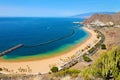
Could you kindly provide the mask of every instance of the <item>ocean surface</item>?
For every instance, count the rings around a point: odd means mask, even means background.
[[[8,60],[15,59],[27,58],[26,57],[32,58],[32,56],[43,57],[52,55],[59,54],[64,51],[74,47],[78,42],[81,42],[88,38],[89,34],[84,30],[82,29],[82,25],[78,24],[74,24],[71,22],[79,21],[83,21],[83,19],[77,18],[0,18],[0,52],[1,52],[19,44],[24,44],[24,46],[13,51],[1,57]]]

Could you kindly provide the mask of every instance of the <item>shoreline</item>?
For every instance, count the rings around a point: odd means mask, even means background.
[[[30,74],[28,73],[34,74],[43,73],[41,74],[46,73],[48,73],[50,71],[50,67],[54,65],[58,67],[59,67],[65,63],[66,62],[64,62],[59,59],[65,59],[72,56],[76,54],[76,52],[81,50],[85,48],[88,44],[92,44],[94,41],[96,37],[96,33],[92,30],[89,29],[85,27],[82,28],[89,33],[89,37],[84,41],[81,41],[83,42],[77,44],[74,48],[70,49],[69,52],[64,52],[60,54],[44,59],[38,59],[32,60],[32,59],[28,61],[25,61],[23,60],[18,63],[18,61],[10,62],[12,61],[5,61],[0,59],[0,66],[1,68],[4,67],[8,69],[9,69],[9,73],[13,73],[26,74]],[[20,68],[21,69],[27,70],[24,72],[19,72]],[[30,71],[31,70],[29,73],[28,69],[28,67]]]
[[[74,44],[64,45],[64,48],[63,46],[57,50],[50,52],[49,52],[44,55],[45,54],[41,55],[42,54],[33,56],[21,57],[23,58],[19,57],[21,58],[17,57],[19,58],[9,59],[5,59],[4,57],[0,57],[0,63],[1,61],[14,63],[15,62],[24,62],[22,61],[26,62],[40,60],[50,59],[51,58],[63,55],[70,52],[71,51],[78,47],[82,44],[84,44],[84,42],[85,42],[90,38],[91,34],[87,31],[88,35],[87,34],[87,39],[85,36],[82,41],[81,39],[77,41],[78,42]],[[81,28],[86,31],[84,27]],[[51,55],[46,55],[46,54],[50,54]],[[85,39],[84,40],[84,38],[85,38]],[[66,50],[66,48],[67,48],[67,49]],[[69,49],[68,50],[68,48],[69,48]],[[65,50],[62,50],[63,49]],[[57,53],[57,54],[56,55],[56,53]],[[41,57],[40,58],[40,56],[41,56]]]

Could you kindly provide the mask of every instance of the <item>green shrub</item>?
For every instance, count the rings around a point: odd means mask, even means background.
[[[51,70],[53,73],[58,72],[58,67],[52,67]]]
[[[101,47],[101,49],[106,49],[106,45],[104,44],[102,44]]]
[[[84,54],[83,57],[84,61],[88,62],[93,61],[91,59]]]
[[[92,48],[88,51],[89,53],[90,54],[94,52],[95,50],[94,46],[93,48]]]
[[[68,75],[72,76],[76,76],[82,71],[75,69],[65,69],[67,70],[63,70],[58,72],[53,75],[61,77]]]
[[[80,71],[75,69],[70,69],[66,70],[66,73],[71,74],[75,74],[80,73]]]

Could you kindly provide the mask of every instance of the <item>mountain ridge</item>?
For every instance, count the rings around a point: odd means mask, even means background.
[[[95,14],[88,18],[84,21],[84,24],[90,24],[94,22],[99,21],[105,24],[109,22],[111,22],[115,25],[120,25],[120,12],[119,12],[115,14]]]
[[[71,17],[80,18],[88,18],[94,14],[115,14],[117,12],[90,12],[88,13],[84,13],[73,16]]]

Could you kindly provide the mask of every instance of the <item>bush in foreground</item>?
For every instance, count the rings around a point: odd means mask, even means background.
[[[101,55],[99,59],[97,59],[93,65],[89,67],[85,68],[81,73],[83,77],[84,75],[85,80],[89,80],[94,78],[95,79],[100,78],[104,80],[112,80],[110,79],[115,80],[119,80],[120,78],[120,48],[113,48],[112,50],[108,51]]]
[[[66,70],[62,70],[54,74],[55,76],[62,77],[69,75],[73,77],[77,77],[78,75],[81,71],[76,69],[64,69]]]

